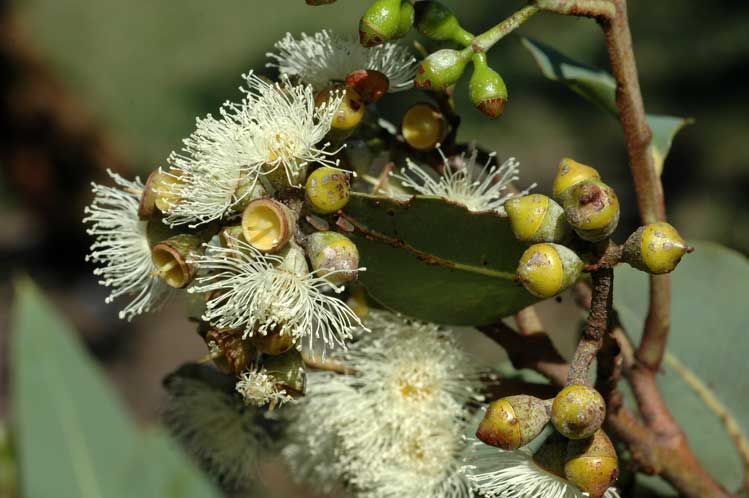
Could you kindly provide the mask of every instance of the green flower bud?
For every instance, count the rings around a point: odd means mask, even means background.
[[[476,108],[485,115],[493,119],[499,117],[503,112],[506,103],[508,99],[507,89],[503,79],[498,73],[489,67],[486,61],[486,55],[483,53],[478,53],[473,55],[474,70],[469,83],[469,93],[471,101]]]
[[[624,245],[623,260],[632,266],[646,272],[653,274],[662,274],[672,272],[683,257],[689,250],[688,246],[673,226],[665,222],[658,222],[638,228],[627,240]]]
[[[618,197],[612,188],[600,181],[591,179],[576,184],[565,193],[564,208],[567,220],[579,237],[586,241],[597,242],[608,238],[615,230],[618,224],[620,213]]]
[[[241,224],[244,238],[248,243],[261,252],[277,252],[285,246],[291,237],[293,228],[295,224],[295,217],[289,208],[280,202],[270,198],[252,200],[242,213]]]
[[[194,258],[204,253],[203,240],[199,236],[191,234],[180,234],[169,238],[153,246],[151,251],[152,259],[159,276],[170,286],[178,289],[186,287],[193,279],[197,271],[197,266],[194,262]]]
[[[317,169],[309,175],[305,187],[305,193],[306,201],[313,211],[322,214],[328,214],[336,212],[343,208],[348,203],[350,196],[350,177],[348,173],[331,167],[324,166]]]
[[[376,102],[386,94],[389,88],[389,81],[386,75],[379,71],[366,69],[360,69],[351,73],[346,77],[345,82],[346,87],[355,91],[364,103],[368,104]]]
[[[566,387],[560,391],[554,399],[551,410],[551,421],[558,432],[569,439],[584,439],[590,437],[600,428],[604,421],[606,413],[605,403],[601,395],[593,388],[585,385],[575,384]]]
[[[424,36],[440,41],[451,40],[464,46],[470,46],[473,36],[462,28],[457,18],[449,8],[436,1],[430,0],[418,2],[415,6],[416,13],[415,22],[416,29]]]
[[[394,38],[400,38],[406,35],[414,24],[415,16],[415,12],[414,5],[408,0],[403,0],[401,5],[400,12],[399,26]]]
[[[531,294],[541,298],[553,297],[569,287],[578,279],[584,266],[583,262],[575,252],[562,245],[550,243],[539,243],[528,248],[521,256],[517,270],[517,278]]]
[[[290,395],[296,397],[303,396],[306,390],[306,375],[304,362],[300,352],[295,349],[292,349],[279,355],[263,357],[262,365],[269,375],[273,377],[279,387],[285,390]]]
[[[524,242],[562,242],[568,239],[571,232],[571,228],[566,220],[563,208],[552,199],[542,194],[532,194],[513,198],[506,202],[504,206],[510,220],[513,231],[517,239]]]
[[[333,285],[339,285],[356,279],[359,265],[359,255],[357,247],[348,237],[336,232],[327,231],[310,234],[307,238],[306,245],[307,252],[313,271],[320,271],[320,275],[326,277]]]
[[[417,69],[417,73],[414,82],[416,88],[441,91],[456,83],[464,72],[466,65],[470,59],[470,53],[466,54],[460,51],[449,49],[442,49],[431,54],[421,62]]]
[[[401,127],[402,134],[408,145],[417,150],[426,151],[435,149],[444,137],[447,130],[447,123],[445,117],[437,108],[430,104],[424,103],[413,105],[404,115]]]
[[[401,0],[375,0],[360,19],[359,30],[360,43],[366,47],[370,47],[378,45],[395,38],[398,33],[400,26],[400,22]]]
[[[247,368],[256,355],[256,351],[251,342],[242,338],[243,334],[242,330],[230,329],[212,329],[206,333],[204,339],[211,349],[215,347],[220,355],[213,358],[214,363],[225,372],[237,375]]]
[[[602,430],[598,430],[588,439],[570,441],[568,445],[566,462],[564,468],[565,478],[582,490],[591,498],[601,498],[614,483],[618,477],[618,460],[615,449],[609,438]]]
[[[568,158],[563,158],[560,162],[557,175],[553,184],[553,195],[558,201],[563,202],[565,195],[571,187],[585,180],[601,180],[600,175],[596,169]]]
[[[539,435],[549,420],[549,415],[544,401],[529,395],[518,395],[502,398],[494,401],[489,405],[476,433],[477,438],[487,444],[499,447],[505,450],[512,450],[522,447],[529,443]]]

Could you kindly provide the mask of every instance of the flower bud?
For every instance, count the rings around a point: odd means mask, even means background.
[[[600,428],[604,421],[606,413],[605,403],[601,395],[594,388],[579,384],[575,384],[566,387],[560,391],[554,399],[551,410],[551,421],[558,432],[569,439],[582,439],[590,437]]]
[[[309,175],[305,187],[305,197],[308,204],[315,212],[322,214],[328,214],[336,212],[343,208],[348,203],[350,196],[350,181],[349,174],[345,172],[331,167],[324,166],[317,169]]]
[[[274,356],[282,354],[291,349],[294,345],[294,338],[290,335],[283,332],[283,327],[279,326],[273,333],[269,333],[265,335],[259,334],[254,334],[251,339],[252,343],[259,352]]]
[[[439,91],[444,90],[458,81],[463,73],[470,57],[470,53],[464,54],[463,52],[451,49],[441,49],[431,54],[422,61],[418,67],[414,83],[415,88]]]
[[[198,268],[194,261],[195,257],[203,253],[203,241],[199,236],[191,234],[178,234],[154,245],[151,251],[152,260],[157,270],[158,275],[170,286],[178,289],[186,287],[194,278]]]
[[[564,209],[552,199],[542,194],[532,194],[513,198],[506,202],[504,206],[509,218],[515,237],[519,240],[525,242],[563,242],[569,238],[571,228],[567,222],[565,216]]]
[[[601,498],[614,483],[618,477],[618,460],[615,449],[609,438],[602,430],[598,430],[590,438],[568,442],[566,462],[564,468],[565,478],[578,487],[591,498]]]
[[[481,112],[485,115],[493,119],[499,117],[503,112],[506,103],[508,99],[508,94],[506,86],[501,76],[495,71],[489,67],[486,61],[486,55],[483,53],[478,53],[473,55],[474,70],[469,83],[469,93],[472,104]]]
[[[314,232],[307,237],[306,244],[307,253],[313,270],[318,272],[334,285],[339,285],[356,279],[359,265],[359,254],[356,245],[347,237],[337,232]]]
[[[361,122],[364,116],[366,108],[364,102],[355,89],[339,85],[323,90],[316,95],[315,100],[318,106],[328,101],[333,94],[344,95],[333,116],[330,129],[325,138],[335,143],[340,143],[350,136],[351,134]]]
[[[213,359],[214,363],[223,371],[237,375],[246,369],[256,355],[255,349],[249,341],[242,338],[242,331],[233,329],[212,329],[206,333],[204,340],[212,348],[216,348],[221,355]]]
[[[283,259],[279,266],[279,268],[298,275],[305,275],[309,273],[309,269],[304,250],[300,247],[292,240],[290,240],[286,247],[279,254]]]
[[[241,223],[244,239],[251,245],[262,252],[276,252],[283,248],[290,239],[295,221],[291,210],[280,202],[270,198],[252,200],[242,213]]]
[[[489,405],[476,433],[477,438],[487,444],[495,446],[505,450],[513,450],[526,445],[538,436],[550,419],[543,400],[527,395],[517,395],[503,398],[494,401]]]
[[[304,395],[306,388],[306,376],[304,362],[300,352],[295,349],[292,349],[280,355],[264,357],[262,363],[263,368],[276,380],[277,385],[285,390],[290,395],[296,397]]]
[[[646,272],[653,274],[662,274],[672,272],[683,257],[689,250],[688,246],[674,227],[666,222],[658,222],[638,228],[627,240],[624,245],[623,260],[632,266]]]
[[[606,239],[614,232],[618,224],[620,212],[618,199],[613,189],[599,180],[586,180],[573,186],[565,193],[564,208],[568,223],[571,225],[581,239],[591,242],[596,242]]]
[[[379,71],[367,69],[361,69],[352,72],[346,77],[345,82],[346,87],[356,92],[364,103],[369,104],[377,101],[389,90],[389,81],[386,75]]]
[[[359,34],[360,42],[363,46],[368,47],[379,45],[396,37],[400,27],[400,22],[401,0],[375,0],[370,6],[361,18],[359,26]]]
[[[147,219],[153,216],[157,210],[163,213],[167,213],[170,207],[178,203],[180,199],[173,188],[181,183],[175,175],[164,172],[159,168],[151,173],[146,180],[140,202],[138,212],[140,219]]]
[[[569,287],[578,279],[582,271],[584,264],[575,252],[562,245],[550,243],[539,243],[528,248],[521,256],[517,270],[517,278],[531,294],[541,298],[553,297]]]
[[[600,175],[596,169],[568,158],[563,158],[560,162],[557,175],[554,180],[553,185],[553,196],[561,202],[563,202],[565,193],[573,186],[585,180],[600,180]]]
[[[400,11],[399,26],[394,38],[401,38],[406,35],[414,24],[415,18],[415,10],[413,5],[410,0],[402,0]]]
[[[442,113],[436,108],[430,104],[424,103],[413,105],[405,114],[402,121],[402,134],[408,145],[415,149],[425,151],[434,149],[439,144],[446,134],[447,128],[447,123]]]
[[[423,35],[438,41],[451,40],[464,46],[470,46],[473,36],[462,28],[457,18],[449,8],[436,1],[430,0],[418,2],[415,6],[416,15],[415,18],[415,28]]]

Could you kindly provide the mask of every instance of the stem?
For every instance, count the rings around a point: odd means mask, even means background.
[[[611,1],[607,0],[535,0],[534,4],[543,10],[565,15],[572,15],[602,19],[613,19],[616,15],[616,11],[614,6]]]
[[[527,5],[514,13],[493,27],[474,38],[471,45],[474,52],[485,52],[507,35],[516,29],[536,13],[540,11],[539,7],[532,5]]]

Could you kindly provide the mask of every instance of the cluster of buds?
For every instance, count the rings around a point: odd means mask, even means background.
[[[613,445],[601,427],[605,418],[605,403],[600,394],[593,388],[583,385],[570,385],[561,390],[554,399],[543,400],[529,395],[515,395],[496,400],[490,404],[478,428],[476,435],[483,442],[507,451],[515,450],[527,445],[540,436],[550,422],[556,431],[540,445],[534,455],[535,462],[550,473],[565,479],[593,498],[601,498],[618,478],[618,459]]]
[[[531,294],[541,298],[553,297],[568,288],[577,281],[586,266],[583,258],[596,253],[598,248],[605,248],[618,225],[620,210],[618,198],[613,189],[601,181],[601,177],[597,169],[565,157],[561,162],[553,186],[553,199],[540,193],[510,199],[505,206],[514,234],[518,240],[532,244],[521,256],[517,271],[517,278]],[[640,228],[627,239],[621,252],[621,260],[649,273],[658,274],[672,271],[689,248],[673,227],[666,223],[654,223]]]

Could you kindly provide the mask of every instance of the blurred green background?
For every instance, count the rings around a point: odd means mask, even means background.
[[[140,318],[133,325],[117,322],[115,307],[102,305],[104,294],[82,258],[89,243],[79,222],[91,179],[101,179],[104,167],[144,175],[163,161],[193,129],[195,117],[216,111],[223,100],[239,98],[240,75],[250,69],[265,71],[265,53],[286,33],[312,32],[325,28],[353,34],[367,0],[340,0],[334,5],[312,8],[300,0],[129,0],[0,0],[0,287],[0,422],[7,411],[7,333],[11,275],[24,272],[40,282],[78,327],[90,349],[106,367],[129,405],[143,422],[158,416],[161,377],[179,364],[203,355],[201,340],[187,330],[181,306],[174,302],[161,314]],[[686,238],[715,240],[746,254],[749,250],[749,58],[749,4],[739,1],[662,0],[658,2],[630,1],[630,17],[646,109],[653,113],[693,117],[697,122],[677,135],[663,173],[669,217]],[[459,139],[476,140],[504,157],[516,156],[522,165],[520,186],[538,182],[540,191],[547,191],[560,158],[567,155],[598,167],[620,195],[624,209],[621,235],[638,225],[621,130],[615,120],[558,84],[544,79],[516,36],[510,36],[490,52],[490,64],[505,77],[511,97],[504,116],[495,122],[485,119],[467,102],[467,77],[458,85],[456,104],[464,119]],[[600,30],[593,21],[550,15],[538,15],[518,31],[540,40],[582,62],[605,68],[607,59]],[[447,1],[469,31],[480,32],[521,6],[523,2],[488,0]],[[569,329],[568,322],[579,315],[564,302],[541,306],[555,329]],[[398,123],[406,102],[421,99],[415,92],[407,96],[388,96],[381,105],[384,115]],[[477,339],[470,346],[478,351],[486,344]]]

